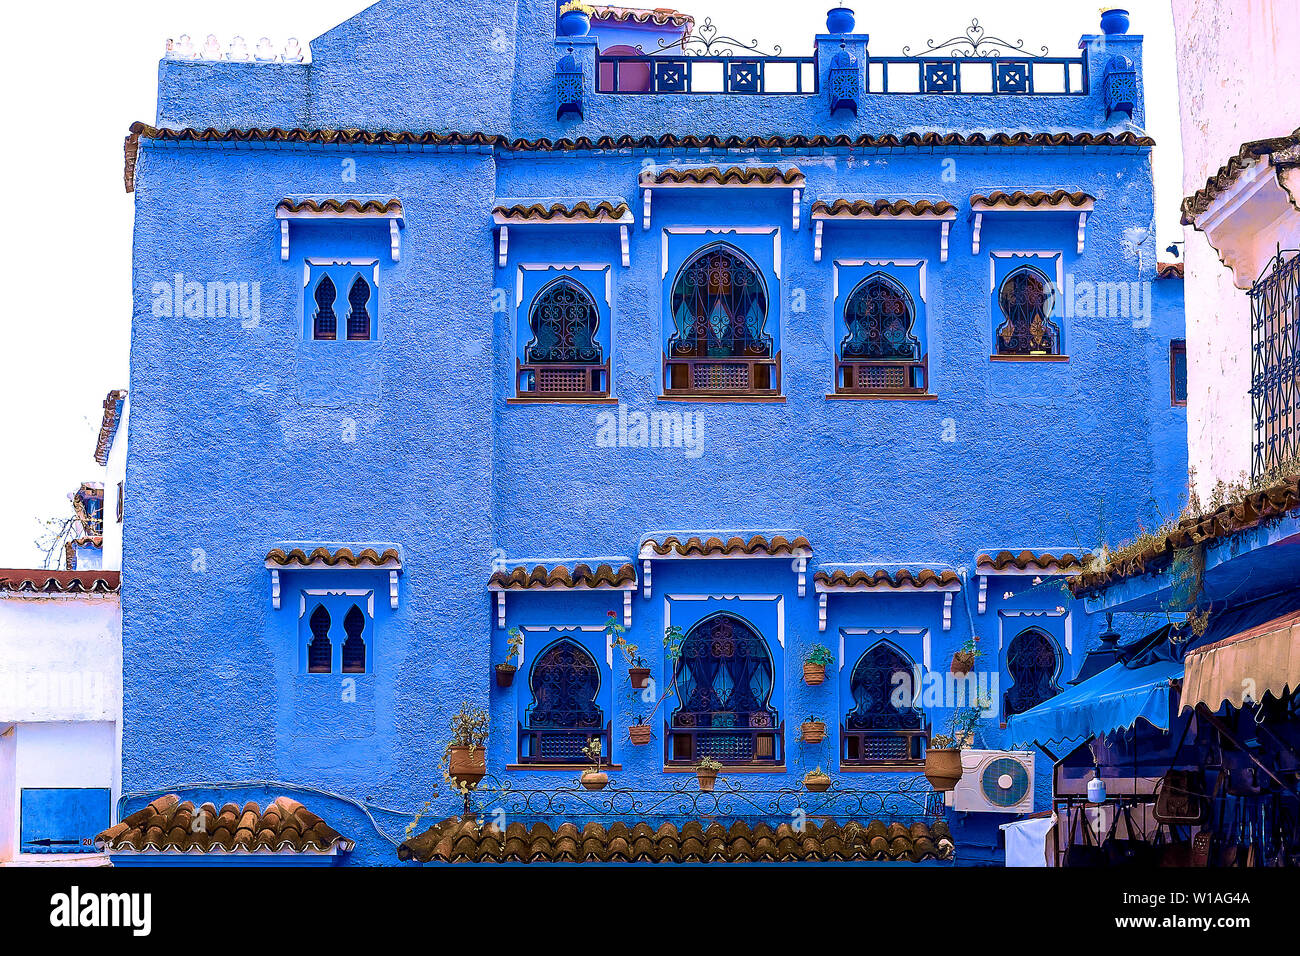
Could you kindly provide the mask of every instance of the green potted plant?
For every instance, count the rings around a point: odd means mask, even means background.
[[[826,737],[826,726],[824,721],[820,716],[811,715],[800,726],[800,737],[803,742],[811,744],[818,744]]]
[[[832,782],[830,776],[823,771],[819,765],[816,768],[807,772],[803,778],[803,784],[808,791],[819,793],[828,790]]]
[[[697,763],[695,770],[700,790],[706,792],[712,792],[718,775],[722,768],[721,763],[709,757],[704,757]]]
[[[499,687],[511,687],[518,668],[514,662],[520,660],[524,640],[519,627],[512,627],[507,633],[507,655],[505,661],[495,666],[496,681]]]
[[[964,774],[960,751],[973,745],[974,730],[978,721],[983,715],[984,705],[982,701],[977,701],[975,706],[959,709],[953,715],[950,735],[935,735],[930,739],[926,752],[924,774],[936,791],[951,791]]]
[[[804,682],[810,686],[817,686],[824,682],[827,667],[834,663],[834,659],[829,649],[819,643],[813,645],[805,656],[803,667]]]
[[[602,763],[602,752],[601,737],[591,737],[582,749],[582,753],[593,762],[593,767],[583,771],[580,780],[582,786],[589,791],[601,791],[609,784],[608,774],[601,769]]]
[[[609,611],[605,625],[605,632],[613,647],[617,647],[623,655],[629,667],[629,678],[633,688],[643,689],[648,682],[650,675],[649,663],[638,654],[638,646],[627,641],[625,635],[625,628],[617,619],[616,611]]]
[[[977,659],[984,655],[979,645],[979,638],[972,634],[961,646],[958,651],[954,653],[951,663],[951,670],[953,674],[962,675],[970,673],[973,669]]]
[[[452,716],[450,738],[445,747],[441,763],[445,777],[455,787],[463,792],[473,790],[486,774],[486,757],[485,746],[488,735],[489,715],[485,709],[473,706],[469,701],[463,701],[458,712]]]

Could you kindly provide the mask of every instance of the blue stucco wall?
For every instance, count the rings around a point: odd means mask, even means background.
[[[202,781],[284,780],[385,807],[414,810],[441,789],[430,816],[455,810],[438,767],[449,716],[465,698],[491,708],[490,768],[518,786],[571,785],[577,771],[511,771],[527,664],[510,691],[493,685],[491,667],[506,651],[485,587],[492,560],[634,554],[649,529],[798,529],[814,544],[804,598],[788,559],[656,562],[652,596],[634,595],[630,634],[662,676],[665,595],[779,594],[784,649],[767,633],[780,679],[775,698],[785,725],[786,773],[745,775],[746,786],[794,786],[811,766],[837,767],[838,742],[801,747],[797,723],[814,711],[833,725],[847,708],[842,679],[811,689],[799,679],[804,652],[816,641],[837,651],[841,627],[925,628],[939,669],[971,632],[996,646],[1004,591],[1025,582],[992,580],[986,613],[974,610],[973,555],[987,549],[1083,550],[1096,544],[1102,514],[1154,516],[1185,469],[1185,423],[1168,405],[1167,339],[1181,334],[1181,283],[1159,283],[1151,327],[1136,330],[1129,318],[1066,320],[1067,363],[991,363],[990,252],[1046,249],[1080,279],[1150,282],[1155,258],[1131,240],[1153,220],[1150,150],[1020,148],[701,154],[439,152],[382,148],[224,148],[144,142],[136,174],[132,401],[124,582],[124,792]],[[1098,83],[1083,97],[866,97],[857,120],[827,117],[823,97],[594,96],[581,123],[554,121],[552,1],[460,4],[455,20],[437,3],[384,0],[312,43],[311,65],[162,63],[158,122],[187,126],[474,130],[528,137],[608,134],[1135,130],[1123,116],[1105,120]],[[768,327],[782,350],[782,404],[659,403],[664,308],[663,229],[700,226],[773,229],[780,237]],[[514,296],[520,262],[609,266],[612,294],[606,329],[614,397],[629,409],[694,411],[703,423],[703,452],[599,446],[600,406],[509,404],[520,324]],[[828,401],[838,338],[832,281],[835,259],[925,259],[925,316],[932,402]],[[341,676],[301,675],[297,592],[312,572],[285,574],[283,607],[274,610],[263,556],[280,541],[378,542],[403,547],[399,607],[388,608],[386,575],[357,571],[329,583],[376,590],[371,667],[344,701]],[[378,257],[381,308],[376,342],[304,342],[303,257]],[[637,175],[646,161],[795,163],[808,176],[800,231],[792,230],[789,192],[706,191],[687,199],[656,193],[651,230],[641,229]],[[825,633],[819,632],[812,573],[821,562],[911,562],[965,569],[970,582],[944,631],[941,596],[831,596]],[[638,214],[625,269],[615,231],[512,230],[507,266],[498,268],[490,212],[496,198],[625,198]],[[814,262],[809,205],[818,196],[944,197],[959,206],[947,263],[940,262],[937,228],[828,228],[822,262]],[[396,195],[405,213],[400,262],[390,261],[386,228],[292,226],[290,261],[282,262],[275,204],[286,195]],[[966,201],[977,191],[1060,187],[1097,196],[1084,254],[1076,255],[1073,218],[989,217],[974,256]],[[632,748],[625,726],[645,706],[627,695],[627,672],[617,655],[601,689],[613,717],[618,786],[662,788],[682,778],[663,772],[661,722],[650,747]],[[261,283],[258,316],[189,318],[156,314],[154,283],[184,280]],[[510,596],[506,627],[593,627],[622,604],[619,592]],[[395,863],[395,852],[351,802],[293,793],[359,844],[351,862]],[[1058,590],[1039,589],[1016,607],[1071,613],[1067,678],[1100,626]],[[974,858],[993,851],[996,817],[957,821]],[[266,787],[205,792],[203,799],[259,799]],[[893,786],[898,774],[853,774],[852,787]],[[1140,62],[1140,38],[1111,40]],[[379,813],[398,840],[405,820]],[[1094,77],[1110,53],[1088,51]],[[984,744],[999,745],[997,722],[987,723]]]

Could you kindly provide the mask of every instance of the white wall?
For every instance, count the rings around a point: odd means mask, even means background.
[[[1196,191],[1248,141],[1288,135],[1300,124],[1300,0],[1173,0],[1184,164],[1184,196]],[[1204,235],[1186,228],[1186,297],[1187,307],[1189,459],[1195,468],[1197,490],[1204,501],[1217,481],[1231,482],[1249,474],[1252,418],[1250,399],[1251,370],[1250,303]],[[1258,243],[1271,249],[1278,240],[1287,245],[1282,227],[1251,223],[1241,228],[1258,231]]]

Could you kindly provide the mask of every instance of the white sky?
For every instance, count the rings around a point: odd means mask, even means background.
[[[2,241],[11,272],[4,286],[5,340],[0,359],[0,567],[38,567],[41,558],[33,543],[43,520],[68,514],[67,494],[83,480],[103,480],[92,455],[106,391],[128,385],[132,200],[124,191],[122,142],[131,121],[155,118],[157,64],[167,39],[188,32],[198,44],[210,32],[226,43],[236,33],[252,44],[264,34],[279,44],[292,35],[306,42],[369,5],[365,0],[131,0],[130,4],[75,0],[71,3],[15,4],[5,18],[10,41],[3,56],[10,220]],[[1128,0],[1135,33],[1144,33],[1148,131],[1156,140],[1157,226],[1161,249],[1183,235],[1177,221],[1182,172],[1170,0]],[[680,0],[679,7],[741,39],[781,45],[788,55],[808,54],[830,3],[792,4],[775,0]],[[1098,0],[982,0],[979,12],[988,34],[1073,56],[1080,34],[1098,32]],[[932,0],[911,4],[853,0],[860,31],[872,34],[871,50],[884,54],[963,33],[972,13],[967,0]],[[667,6],[672,0],[629,0],[629,5]]]

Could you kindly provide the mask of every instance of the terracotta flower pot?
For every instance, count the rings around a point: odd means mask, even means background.
[[[801,739],[805,742],[811,744],[816,744],[821,742],[826,737],[826,727],[824,722],[818,721],[809,721],[801,724]]]
[[[497,664],[495,667],[495,673],[497,685],[503,688],[511,686],[517,669],[516,665],[508,664]]]
[[[810,686],[816,686],[822,684],[825,679],[825,665],[804,663],[803,670],[804,682]]]
[[[642,689],[647,685],[650,675],[650,669],[642,667],[632,667],[628,669],[631,686],[635,689]]]
[[[599,791],[604,789],[609,783],[609,775],[602,771],[600,772],[585,772],[581,777],[581,783],[583,787],[589,791]]]
[[[640,746],[648,744],[652,736],[652,727],[648,724],[633,724],[628,729],[629,737],[632,744]]]
[[[954,654],[951,663],[951,669],[952,673],[962,675],[968,674],[974,667],[975,659],[974,652],[960,651]]]
[[[963,774],[960,748],[932,748],[927,750],[924,774],[936,791],[952,791]]]
[[[707,771],[699,770],[696,773],[700,790],[704,792],[712,792],[718,775],[717,771]]]
[[[448,756],[448,771],[453,780],[475,786],[486,776],[486,767],[485,750],[482,746],[473,748],[472,754],[468,746],[457,746],[449,749]]]
[[[830,776],[809,774],[803,778],[803,784],[808,791],[819,793],[828,790],[832,782]]]

